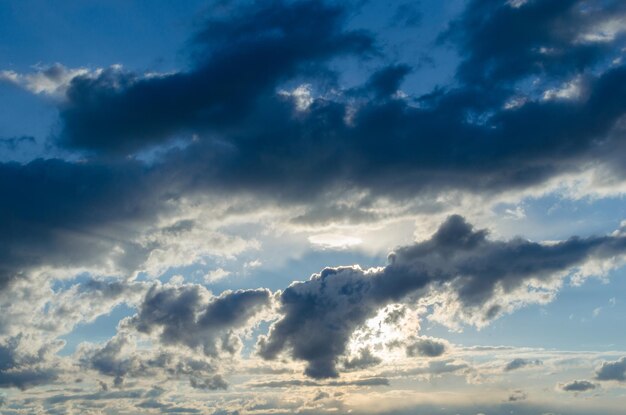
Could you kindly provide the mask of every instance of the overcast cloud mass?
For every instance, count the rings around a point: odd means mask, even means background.
[[[312,0],[147,2],[105,1],[91,2],[15,0],[0,5],[0,414],[320,414],[327,413],[384,414],[621,414],[626,390],[626,204],[626,4],[618,0],[566,0],[352,1]]]

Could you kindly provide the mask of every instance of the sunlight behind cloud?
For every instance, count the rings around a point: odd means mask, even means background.
[[[320,247],[324,249],[345,249],[359,245],[363,243],[363,240],[357,237],[349,236],[340,234],[330,233],[322,233],[324,234],[319,234],[308,237],[309,242],[314,245]]]

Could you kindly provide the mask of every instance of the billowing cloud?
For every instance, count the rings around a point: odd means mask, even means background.
[[[600,368],[596,372],[595,379],[602,381],[617,381],[622,382],[626,381],[626,356],[616,361],[610,362],[603,362]]]
[[[626,254],[626,239],[618,236],[575,238],[549,245],[540,244],[517,238],[506,242],[488,240],[486,230],[476,230],[460,216],[450,216],[429,240],[398,249],[389,256],[389,264],[384,267],[364,270],[357,266],[349,267],[327,268],[307,281],[294,283],[282,292],[280,298],[280,311],[282,318],[272,326],[268,336],[259,340],[259,354],[266,359],[275,359],[282,351],[288,351],[294,358],[307,362],[306,374],[314,378],[337,377],[338,373],[336,367],[337,359],[346,352],[346,346],[353,332],[384,305],[413,298],[423,298],[435,291],[450,291],[450,298],[445,301],[458,302],[462,316],[471,317],[477,314],[482,321],[496,318],[508,304],[497,301],[508,293],[527,290],[564,273],[593,259],[608,259]]]
[[[285,2],[281,0],[267,4],[256,3],[226,20],[210,20],[195,38],[195,48],[193,52],[195,67],[193,71],[143,79],[130,74],[117,71],[105,71],[97,78],[75,78],[67,94],[68,101],[62,110],[63,127],[62,140],[66,146],[106,152],[127,152],[169,139],[171,135],[207,126],[229,128],[247,117],[259,98],[274,90],[278,83],[298,75],[308,65],[317,65],[336,55],[367,52],[372,46],[372,38],[367,34],[343,29],[346,12],[344,8],[315,1]]]
[[[45,347],[38,350],[34,353],[26,353],[22,352],[19,344],[25,340],[20,336],[10,338],[0,345],[0,388],[16,387],[22,389],[51,382],[57,378],[60,372],[59,368],[49,366],[46,361],[47,356],[57,351],[50,347]],[[56,349],[59,349],[62,344],[56,343]]]
[[[349,370],[357,369],[355,370],[364,369],[370,367],[375,366],[382,362],[381,358],[374,355],[369,348],[363,348],[359,351],[358,355],[350,359],[346,359],[343,364],[344,369]]]
[[[280,0],[269,2],[217,2],[230,12],[211,14],[185,46],[186,65],[160,74],[111,64],[107,69],[37,65],[31,72],[0,71],[0,82],[16,85],[58,107],[59,121],[45,138],[12,133],[0,139],[0,151],[14,152],[36,146],[49,158],[0,164],[0,388],[21,388],[25,413],[98,413],[105,404],[111,412],[184,413],[342,412],[359,413],[356,400],[389,402],[380,395],[345,397],[345,390],[365,389],[376,393],[393,383],[461,375],[477,385],[488,375],[513,381],[543,364],[543,357],[515,350],[493,362],[470,360],[462,347],[423,334],[421,323],[439,322],[454,328],[467,324],[481,327],[527,303],[548,303],[569,275],[578,281],[621,265],[626,248],[626,227],[612,234],[547,242],[492,239],[459,216],[450,216],[430,238],[394,250],[385,266],[365,269],[358,266],[331,267],[274,293],[265,288],[229,290],[214,294],[189,280],[220,287],[285,287],[280,279],[293,274],[288,238],[273,252],[227,263],[245,250],[261,248],[254,235],[297,229],[301,243],[342,251],[333,259],[367,254],[368,238],[344,228],[368,223],[373,230],[383,222],[426,215],[429,226],[471,197],[492,202],[584,177],[591,182],[606,178],[613,193],[623,192],[626,100],[625,31],[626,7],[618,0],[471,0],[439,38],[439,45],[451,46],[458,63],[453,79],[438,86],[422,84],[420,63],[402,62],[385,34],[360,30],[352,1]],[[123,304],[129,307],[114,336],[100,343],[75,344],[74,334],[92,324],[114,326],[112,310]],[[427,9],[406,2],[393,6],[392,30],[406,30],[427,18]],[[528,395],[542,400],[547,389],[510,386],[495,399],[522,407]],[[593,381],[625,382],[626,358],[602,363]],[[600,387],[589,380],[559,383],[558,390],[581,393]],[[505,211],[521,223],[536,214],[531,207],[519,205]],[[209,405],[205,395],[230,388],[228,382],[242,380],[253,392],[235,387]],[[274,388],[311,388],[305,396],[271,397]],[[240,279],[266,274],[284,265],[279,274],[262,281]],[[402,390],[393,390],[391,401],[403,401]],[[3,412],[16,413],[17,405],[4,403]],[[54,390],[29,388],[54,383]],[[78,370],[82,380],[67,386]],[[309,379],[292,376],[303,368]],[[324,380],[344,372],[345,380]],[[256,352],[248,355],[260,330]],[[279,378],[257,380],[268,373]],[[189,402],[176,402],[184,392]]]
[[[211,298],[209,293],[204,287],[197,285],[170,286],[154,285],[147,293],[139,308],[138,314],[129,320],[125,325],[135,328],[139,333],[156,334],[161,343],[168,345],[184,345],[192,349],[198,349],[208,356],[217,356],[220,352],[235,353],[240,347],[240,340],[232,331],[246,325],[252,317],[270,305],[271,293],[266,289],[227,291],[217,297]]]
[[[523,79],[531,75],[560,76],[576,73],[607,57],[612,57],[615,51],[610,42],[590,42],[588,35],[597,31],[601,25],[626,14],[626,9],[621,1],[604,2],[573,0],[541,1],[501,1],[475,0],[470,3],[461,17],[452,23],[442,39],[456,43],[464,58],[456,74],[465,82],[479,83],[484,82],[508,82]]]
[[[61,105],[61,129],[52,145],[67,151],[86,151],[85,158],[0,164],[0,193],[5,201],[0,208],[1,244],[12,247],[0,253],[0,285],[42,266],[96,268],[103,273],[132,273],[142,269],[160,245],[144,233],[158,221],[174,213],[183,201],[208,194],[224,196],[246,194],[263,201],[304,206],[306,212],[293,220],[311,224],[334,217],[355,222],[375,220],[379,216],[368,210],[378,196],[401,201],[418,197],[435,200],[440,193],[458,190],[486,196],[537,185],[564,174],[599,165],[622,177],[621,163],[615,157],[624,145],[619,123],[626,110],[623,87],[626,71],[623,66],[601,64],[619,44],[621,34],[601,43],[579,40],[567,27],[593,28],[624,9],[616,2],[609,7],[581,10],[581,1],[564,0],[551,5],[535,1],[516,6],[507,1],[471,3],[461,18],[449,27],[447,36],[462,52],[459,79],[498,78],[487,88],[462,82],[419,97],[397,95],[412,66],[401,63],[376,65],[362,85],[343,89],[327,64],[337,57],[363,58],[380,52],[374,34],[348,28],[349,7],[314,1],[259,3],[240,9],[228,18],[208,21],[192,40],[190,69],[156,76],[130,73],[118,67],[82,75],[56,65],[43,72],[46,78],[69,80],[65,99]],[[539,66],[552,76],[521,99],[513,91],[513,80],[536,75]],[[580,78],[583,91],[576,99],[543,99],[544,92]],[[342,199],[348,189],[364,195],[361,206],[349,207]],[[557,61],[536,48],[558,49],[562,71],[553,71]],[[176,142],[178,146],[146,158],[145,150]],[[517,29],[530,21],[539,28],[526,38]],[[511,50],[523,50],[526,57],[517,65]],[[599,66],[593,72],[585,71],[594,62]],[[466,74],[469,67],[483,74]],[[442,209],[435,204],[424,209]]]

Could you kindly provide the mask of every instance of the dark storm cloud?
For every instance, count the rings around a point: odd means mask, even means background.
[[[18,137],[0,138],[0,148],[4,147],[10,150],[15,150],[21,145],[25,143],[34,144],[35,142],[35,138],[31,136],[20,136]]]
[[[133,270],[146,258],[147,250],[127,240],[136,232],[136,228],[146,224],[155,212],[154,206],[165,201],[166,197],[158,191],[141,189],[150,189],[152,185],[144,174],[144,168],[136,163],[125,163],[121,165],[90,163],[74,163],[57,160],[37,160],[25,165],[14,163],[0,164],[0,192],[3,201],[0,205],[0,245],[8,248],[0,251],[0,287],[18,275],[26,275],[30,269],[41,266],[64,267],[94,266],[104,267],[114,247],[118,246],[123,249],[124,254],[118,254],[117,263],[122,269]]]
[[[192,72],[144,79],[112,69],[105,71],[96,77],[87,76],[74,79],[62,111],[64,126],[62,137],[65,145],[107,152],[122,152],[167,139],[173,132],[189,130],[195,125],[236,122],[260,96],[274,90],[276,83],[318,62],[339,54],[365,51],[372,47],[372,39],[364,33],[342,30],[346,9],[314,1],[291,3],[278,2],[258,3],[226,21],[211,21],[195,41],[197,49]],[[102,267],[111,261],[123,272],[134,272],[156,246],[142,246],[132,241],[155,220],[155,215],[168,212],[166,205],[220,180],[212,166],[232,147],[208,143],[172,157],[169,162],[150,167],[128,159],[97,161],[36,160],[25,165],[14,163],[0,163],[0,192],[3,202],[0,206],[0,245],[7,247],[0,254],[0,288],[17,276],[28,275],[29,271],[40,266],[65,267]],[[292,107],[283,101],[282,116]],[[1,143],[13,146],[15,139]],[[46,76],[55,74],[54,66]]]
[[[626,238],[617,236],[573,238],[551,245],[543,245],[518,238],[508,241],[490,241],[485,230],[476,230],[460,216],[450,216],[429,240],[398,249],[388,257],[390,262],[386,267],[366,270],[356,267],[327,268],[307,281],[294,283],[280,294],[280,307],[281,319],[273,324],[267,337],[261,337],[258,344],[260,355],[266,359],[273,359],[286,350],[296,359],[307,362],[305,374],[314,378],[337,377],[337,359],[345,354],[347,344],[353,332],[384,305],[405,300],[407,296],[418,297],[426,295],[430,289],[451,289],[451,297],[460,303],[468,314],[479,314],[483,320],[490,320],[500,314],[502,305],[497,303],[499,291],[509,293],[524,286],[530,279],[548,280],[557,274],[582,264],[589,259],[608,259],[626,253]]]
[[[322,89],[305,111],[296,110],[293,97],[276,93],[328,73],[327,62],[338,56],[357,56],[380,53],[372,34],[345,29],[349,7],[314,1],[257,3],[224,20],[211,20],[193,40],[193,58],[187,71],[148,77],[113,69],[74,78],[62,108],[59,146],[88,150],[92,158],[79,161],[39,160],[26,164],[0,163],[0,245],[7,247],[0,252],[0,286],[40,266],[102,267],[111,261],[124,273],[137,270],[156,246],[137,245],[137,236],[182,198],[208,192],[248,193],[265,200],[306,204],[310,211],[295,222],[324,223],[338,216],[353,221],[375,220],[379,217],[360,206],[355,209],[328,202],[329,194],[353,190],[369,192],[371,201],[382,195],[404,199],[456,189],[489,193],[534,185],[591,162],[610,161],[620,167],[622,162],[614,158],[623,144],[623,134],[607,135],[626,111],[626,67],[584,69],[618,47],[618,41],[576,42],[576,36],[623,9],[617,1],[580,12],[583,2],[559,0],[554,2],[530,1],[516,8],[503,1],[472,1],[465,12],[449,29],[446,35],[461,51],[460,78],[497,79],[489,88],[466,83],[439,88],[422,97],[401,99],[394,94],[412,68],[402,63],[383,65],[362,85],[333,95]],[[531,100],[516,108],[502,109],[511,95],[512,80],[536,73],[538,66],[558,81],[568,81],[573,74],[585,75],[585,97],[578,100]],[[184,148],[170,150],[148,164],[124,156],[194,133],[200,134]],[[544,46],[560,50],[559,64],[534,49]]]
[[[599,386],[586,380],[574,380],[574,381],[561,385],[560,386],[563,391],[570,392],[583,392],[596,389]]]
[[[441,39],[453,41],[463,58],[457,72],[460,79],[468,83],[508,83],[533,75],[561,76],[579,73],[605,57],[613,57],[617,50],[610,42],[585,42],[583,36],[598,28],[594,27],[610,17],[625,13],[626,9],[622,1],[586,0],[529,0],[516,7],[510,1],[475,0],[470,2],[461,17],[452,23]]]
[[[65,144],[101,153],[130,152],[161,142],[177,132],[209,132],[185,151],[174,152],[164,169],[199,176],[204,183],[259,192],[272,191],[303,198],[340,184],[384,192],[403,189],[406,193],[450,187],[486,190],[534,184],[575,167],[580,158],[588,158],[595,141],[602,139],[625,111],[624,69],[616,68],[589,80],[589,97],[585,100],[535,100],[515,109],[502,109],[514,85],[484,88],[477,84],[441,89],[423,97],[417,107],[407,100],[391,99],[412,67],[404,64],[388,65],[372,75],[365,85],[345,93],[346,97],[366,93],[353,109],[348,98],[316,98],[305,113],[294,116],[293,105],[275,92],[284,80],[301,77],[315,79],[315,71],[307,71],[305,65],[322,65],[326,59],[348,52],[359,55],[371,48],[373,40],[363,33],[342,30],[347,10],[319,2],[306,1],[287,4],[279,1],[265,7],[255,7],[228,21],[211,22],[195,41],[201,51],[192,71],[145,79],[111,70],[96,78],[78,77],[68,92],[68,102],[63,114]],[[625,12],[617,2],[607,6],[571,0],[552,1],[530,1],[517,8],[504,1],[472,1],[463,16],[448,29],[447,36],[456,40],[463,57],[460,72],[466,67],[483,72],[488,68],[499,78],[510,79],[513,75],[499,75],[505,69],[518,76],[535,74],[536,69],[557,66],[536,49],[542,46],[561,50],[573,59],[557,58],[562,72],[582,74],[590,55],[619,49],[614,42],[578,42],[577,38],[610,16]],[[348,112],[355,111],[350,124],[345,121]],[[520,49],[535,57],[519,56]],[[308,192],[297,191],[307,182]],[[570,81],[560,75],[557,81]]]
[[[507,372],[530,366],[536,366],[544,364],[539,360],[532,360],[520,358],[517,358],[507,363],[503,370]]]
[[[331,57],[347,53],[362,53],[371,49],[373,40],[366,33],[342,30],[346,9],[316,1],[303,1],[290,3],[280,0],[258,3],[224,20],[209,21],[203,31],[195,37],[195,68],[188,72],[147,79],[139,79],[135,76],[114,71],[107,71],[95,78],[81,77],[75,79],[67,93],[68,101],[61,114],[63,125],[62,140],[66,146],[110,153],[131,152],[144,146],[164,141],[173,134],[207,126],[224,127],[239,123],[248,113],[260,95],[272,93],[279,82],[284,81]]]
[[[271,296],[270,291],[266,289],[227,291],[209,301],[206,297],[208,293],[205,288],[195,285],[187,285],[176,287],[167,287],[156,285],[149,290],[139,308],[139,313],[128,322],[141,333],[157,333],[161,343],[168,345],[183,344],[193,349],[200,349],[208,356],[216,356],[222,351],[235,354],[239,347],[239,339],[233,334],[233,330],[244,326],[251,318],[270,304]]]
[[[596,374],[595,379],[602,381],[612,381],[626,382],[626,357],[622,357],[622,358],[616,361],[610,362],[603,362],[602,366],[597,370]]]

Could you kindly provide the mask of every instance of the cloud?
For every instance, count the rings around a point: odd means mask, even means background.
[[[591,32],[600,24],[614,19],[626,13],[623,3],[611,0],[599,6],[599,2],[586,2],[581,0],[531,1],[515,4],[509,1],[476,0],[469,3],[462,16],[453,22],[441,39],[455,43],[463,58],[456,75],[465,82],[509,82],[522,79],[531,75],[559,76],[579,72],[614,53],[614,49],[606,43],[580,41],[581,34]],[[526,29],[533,26],[532,32]]]
[[[8,82],[25,89],[35,94],[39,94],[51,96],[60,99],[64,96],[73,79],[77,77],[88,77],[95,76],[101,72],[101,70],[91,71],[86,68],[79,68],[71,69],[66,67],[59,63],[54,64],[46,67],[36,66],[36,71],[28,74],[21,74],[14,71],[6,70],[0,71],[0,81]]]
[[[407,356],[413,357],[417,356],[428,357],[438,357],[444,354],[449,346],[447,342],[437,339],[425,337],[421,337],[412,342],[408,344],[406,348],[406,352]]]
[[[603,381],[615,381],[622,382],[626,381],[626,356],[616,361],[610,362],[603,362],[600,368],[596,372],[595,380]]]
[[[307,364],[305,373],[315,379],[339,376],[336,366],[337,359],[346,352],[346,346],[353,332],[382,307],[393,302],[406,301],[408,297],[418,298],[427,296],[432,292],[449,290],[450,296],[444,301],[457,303],[461,316],[470,318],[478,315],[480,320],[488,321],[498,316],[508,304],[497,301],[509,293],[527,289],[532,286],[560,275],[592,259],[606,259],[623,255],[626,250],[626,239],[619,237],[574,238],[551,245],[543,245],[518,238],[506,242],[488,240],[486,230],[476,230],[460,216],[450,216],[429,240],[398,249],[389,256],[389,266],[364,270],[357,266],[349,267],[327,268],[307,281],[294,283],[281,293],[279,313],[283,315],[280,320],[273,324],[267,337],[261,337],[258,344],[260,355],[266,359],[273,359],[286,350],[297,360],[304,360]]]
[[[142,168],[138,165],[126,165],[120,169],[100,164],[78,164],[55,160],[38,160],[25,165],[10,163],[0,164],[0,192],[7,199],[0,208],[0,224],[4,230],[0,238],[1,244],[13,247],[0,253],[0,288],[16,277],[25,277],[34,269],[43,267],[94,268],[132,272],[147,256],[148,251],[138,243],[128,240],[133,233],[130,224],[137,226],[145,219],[154,219],[155,209],[148,204],[157,202],[147,193],[137,192],[136,184],[141,183],[149,189],[149,184],[142,179]],[[118,232],[102,226],[118,222]],[[125,200],[126,205],[109,202]]]
[[[208,378],[200,379],[193,377],[189,380],[192,387],[196,389],[211,390],[225,390],[229,387],[227,383],[222,376],[218,374]]]
[[[234,330],[245,326],[251,318],[270,305],[271,297],[270,291],[265,289],[230,291],[223,292],[220,296],[211,298],[209,292],[203,287],[198,285],[166,286],[156,284],[151,287],[139,307],[139,312],[127,322],[127,326],[135,328],[139,333],[156,334],[160,342],[166,345],[184,345],[192,349],[201,349],[206,356],[217,356],[221,351],[233,354],[240,349],[240,339],[234,334]]]
[[[527,393],[521,390],[515,390],[510,394],[508,398],[508,402],[517,402],[526,400],[528,397]]]
[[[224,389],[228,386],[223,378],[217,371],[219,370],[217,362],[176,349],[164,350],[157,347],[141,350],[137,348],[135,339],[128,331],[120,331],[111,339],[102,346],[98,346],[87,344],[81,344],[77,353],[77,359],[81,368],[94,370],[98,373],[113,378],[114,387],[122,387],[127,378],[140,379],[158,379],[169,380],[187,378],[191,387],[197,389]]]
[[[333,381],[322,383],[309,380],[296,380],[274,381],[251,384],[252,387],[267,388],[303,387],[335,386],[389,386],[389,379],[382,377],[374,377],[370,378],[365,378],[348,381]]]
[[[521,358],[517,358],[507,363],[503,370],[507,372],[531,366],[538,366],[543,364],[543,362],[539,360],[532,360]]]
[[[16,387],[22,390],[30,387],[53,382],[59,375],[60,371],[58,368],[48,366],[45,361],[48,354],[54,351],[46,348],[41,348],[35,354],[28,353],[24,353],[20,344],[23,340],[22,336],[18,336],[7,339],[0,346],[0,388]],[[57,350],[60,345],[57,343]]]
[[[30,144],[34,144],[36,141],[34,137],[30,136],[19,136],[17,137],[0,138],[0,147],[4,147],[10,150],[15,150],[19,147],[25,143]]]
[[[229,127],[245,118],[259,97],[275,89],[278,83],[296,75],[308,65],[316,65],[332,57],[352,53],[362,53],[372,48],[372,39],[366,33],[344,30],[345,8],[315,1],[302,1],[291,3],[276,1],[269,4],[257,3],[234,12],[227,20],[212,19],[205,24],[203,30],[194,37],[194,70],[158,77],[142,78],[133,74],[106,70],[97,78],[83,77],[75,78],[67,92],[67,102],[62,110],[63,130],[60,137],[66,146],[109,153],[131,152],[144,146],[165,141],[173,135],[194,129]]]
[[[369,348],[361,348],[358,355],[350,359],[346,359],[343,363],[344,369],[349,370],[355,370],[364,369],[370,367],[375,366],[381,363],[382,359],[372,354]]]
[[[584,392],[595,389],[599,386],[586,380],[575,380],[565,384],[560,385],[560,387],[563,391],[570,392]]]
[[[250,195],[257,201],[304,207],[306,212],[293,222],[316,225],[336,219],[353,223],[380,220],[382,215],[371,209],[376,200],[438,199],[438,195],[457,190],[487,196],[527,188],[592,165],[603,165],[618,179],[626,176],[619,159],[624,135],[615,132],[626,109],[623,88],[626,72],[624,66],[600,66],[590,74],[584,69],[619,46],[620,34],[605,42],[579,43],[566,27],[591,28],[624,10],[617,2],[581,15],[578,1],[560,0],[556,3],[530,2],[515,8],[504,2],[473,1],[446,36],[463,54],[459,77],[473,79],[467,68],[482,72],[495,67],[488,77],[500,80],[486,88],[461,82],[419,97],[402,97],[395,94],[412,67],[406,64],[378,64],[364,83],[348,89],[319,79],[329,76],[328,62],[338,57],[364,58],[380,52],[374,34],[348,29],[349,7],[314,1],[259,3],[240,9],[228,19],[209,20],[191,42],[191,62],[189,70],[156,76],[130,73],[116,66],[84,75],[57,65],[41,70],[43,78],[64,80],[65,100],[60,104],[61,130],[52,146],[87,152],[80,160],[35,160],[26,164],[0,163],[0,193],[5,201],[0,208],[1,245],[11,247],[0,253],[0,287],[41,267],[87,268],[105,274],[131,274],[147,267],[157,273],[181,262],[199,259],[180,249],[166,249],[162,244],[173,239],[151,227],[187,201],[208,194],[224,197]],[[558,79],[545,80],[516,106],[505,109],[505,103],[517,98],[511,81],[535,74],[539,66]],[[543,100],[542,93],[579,77],[584,80],[585,93],[573,100]],[[537,43],[560,48],[563,71],[556,71],[555,60],[536,51]],[[348,245],[357,241],[327,234],[319,242],[326,246]],[[346,205],[346,188],[364,196],[360,206]],[[179,140],[183,143],[146,158],[144,151]],[[536,18],[534,33],[516,30]],[[531,58],[517,63],[519,49]],[[295,96],[280,94],[281,90],[298,91]],[[422,209],[441,210],[440,203]]]

